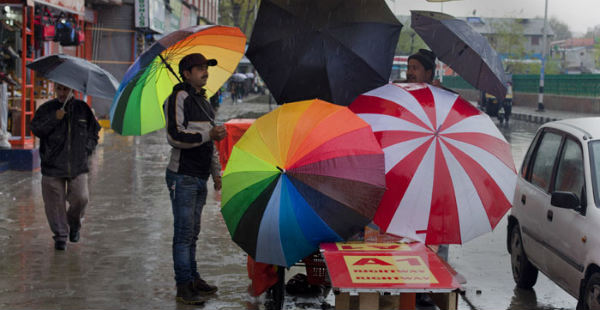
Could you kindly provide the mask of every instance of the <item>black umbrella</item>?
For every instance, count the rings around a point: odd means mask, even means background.
[[[66,86],[87,95],[109,99],[113,99],[119,84],[118,82],[110,73],[96,65],[84,59],[67,55],[59,54],[55,55],[51,55],[38,58],[26,66],[35,71],[43,77]]]
[[[383,0],[262,0],[248,49],[247,55],[279,104],[308,99],[318,98],[341,105],[349,105],[355,97],[362,93],[388,83],[391,71],[394,53],[402,25],[391,12]]]
[[[426,43],[437,56],[441,60],[477,89],[487,92],[501,99],[505,97],[507,80],[502,63],[497,53],[490,45],[486,38],[477,32],[464,21],[442,13],[426,11],[411,11],[411,26]]]

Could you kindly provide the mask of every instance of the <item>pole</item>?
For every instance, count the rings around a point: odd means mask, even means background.
[[[544,112],[545,110],[543,102],[544,90],[544,77],[545,65],[547,38],[547,20],[548,0],[545,0],[545,6],[544,25],[543,29],[542,52],[541,66],[540,75],[540,79],[538,99],[538,107],[537,111]]]

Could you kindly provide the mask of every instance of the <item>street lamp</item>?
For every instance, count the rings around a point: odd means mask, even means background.
[[[544,75],[545,67],[546,49],[547,23],[547,18],[548,0],[545,0],[545,10],[544,21],[542,47],[542,57],[541,62],[540,79],[538,99],[538,107],[537,111],[544,112],[545,110],[543,102],[544,88]]]

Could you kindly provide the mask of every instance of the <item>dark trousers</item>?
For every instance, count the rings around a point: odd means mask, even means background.
[[[47,219],[54,236],[54,241],[66,241],[69,233],[69,229],[79,230],[81,226],[81,219],[84,215],[85,209],[89,200],[88,181],[88,176],[86,172],[72,179],[46,176],[42,176],[42,193]],[[67,202],[70,204],[67,210]]]

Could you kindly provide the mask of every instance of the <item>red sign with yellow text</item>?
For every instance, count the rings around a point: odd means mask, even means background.
[[[459,283],[451,276],[456,273],[433,252],[421,244],[389,243],[330,243],[321,245],[333,287],[338,288],[369,288],[404,289],[408,291],[412,289],[453,290],[460,287]]]

